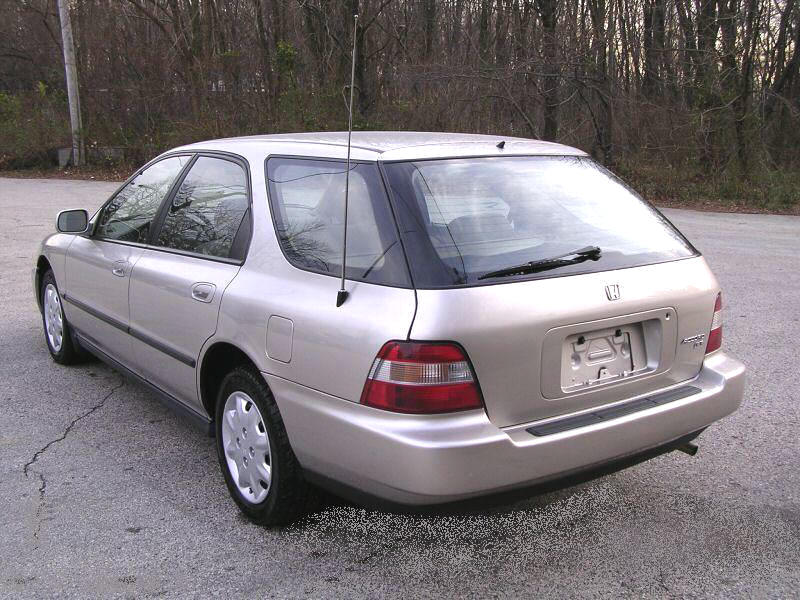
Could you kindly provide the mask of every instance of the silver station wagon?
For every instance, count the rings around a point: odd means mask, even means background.
[[[144,165],[91,218],[83,209],[60,212],[55,233],[43,241],[34,272],[35,293],[41,308],[47,345],[56,363],[71,364],[90,352],[137,380],[215,436],[220,466],[233,499],[247,516],[261,523],[287,522],[301,514],[315,484],[395,504],[432,505],[518,489],[528,491],[589,472],[622,466],[668,450],[694,451],[693,437],[741,405],[745,367],[722,350],[721,289],[703,257],[661,214],[583,152],[558,144],[494,136],[399,132],[355,132],[348,164],[347,133],[288,134],[209,141],[177,148]]]

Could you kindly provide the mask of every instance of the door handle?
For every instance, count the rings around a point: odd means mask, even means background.
[[[112,273],[116,276],[120,277],[124,277],[126,273],[126,269],[127,261],[118,261],[113,264],[112,269]]]
[[[215,293],[216,287],[215,285],[210,283],[200,282],[201,283],[196,283],[192,286],[191,295],[194,300],[206,303],[210,303],[213,299]]]

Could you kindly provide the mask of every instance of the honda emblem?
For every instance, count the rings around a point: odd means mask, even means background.
[[[620,290],[618,284],[605,285],[605,289],[608,300],[611,301],[618,300],[620,297]]]

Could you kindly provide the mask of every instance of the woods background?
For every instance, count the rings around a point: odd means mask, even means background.
[[[403,129],[494,133],[554,140],[584,149],[631,181],[653,201],[724,202],[791,211],[800,203],[800,0],[197,0],[70,0],[77,55],[86,145],[125,147],[127,161],[135,165],[174,145],[202,139],[246,134],[347,128],[345,86],[348,82],[353,13],[358,12],[355,129]],[[55,0],[0,0],[0,169],[43,163],[56,147],[70,145],[59,19]]]

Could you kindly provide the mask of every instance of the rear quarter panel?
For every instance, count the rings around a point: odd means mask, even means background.
[[[247,258],[239,273],[225,291],[221,305],[217,334],[205,346],[224,340],[240,348],[251,357],[261,371],[349,401],[358,402],[368,372],[379,349],[387,340],[407,338],[416,306],[414,290],[346,281],[346,288],[350,293],[348,300],[338,309],[335,304],[340,279],[297,269],[289,263],[280,249],[269,210],[264,170],[264,152],[246,156],[251,166],[253,197],[253,235]],[[274,316],[281,325],[280,330],[270,329],[270,335],[281,336],[271,341],[272,357],[267,352],[269,319]],[[275,395],[280,409],[286,399]],[[287,422],[287,430],[292,437],[293,423]],[[279,146],[274,152],[286,152],[286,146]]]

